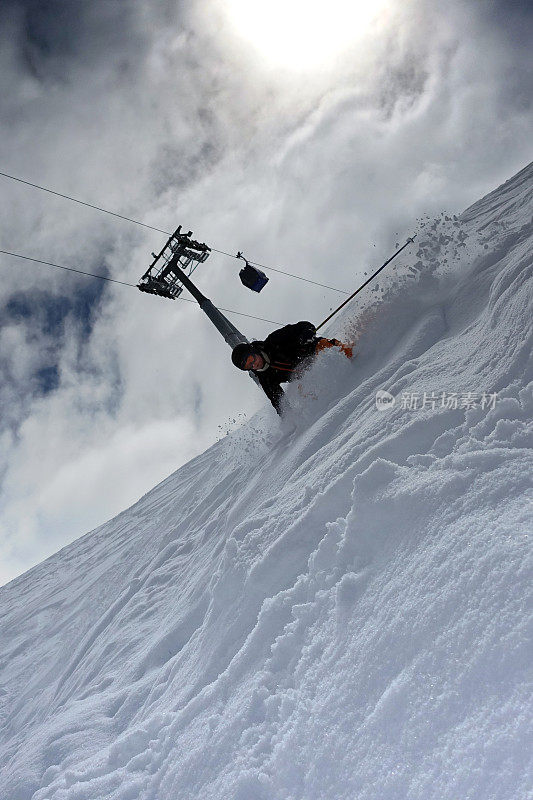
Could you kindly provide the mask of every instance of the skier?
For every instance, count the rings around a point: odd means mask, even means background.
[[[280,404],[284,393],[280,384],[292,380],[298,367],[322,350],[333,347],[339,347],[348,358],[352,358],[352,347],[335,339],[328,339],[316,336],[316,328],[311,322],[301,321],[294,324],[287,325],[271,333],[265,340],[239,344],[232,350],[232,363],[240,369],[253,372],[278,414],[281,414]]]

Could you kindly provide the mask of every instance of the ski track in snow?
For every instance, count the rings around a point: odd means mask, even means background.
[[[532,165],[459,216],[420,221],[416,250],[394,266],[391,276],[329,330],[358,333],[357,357],[350,363],[333,351],[326,352],[287,394],[290,407],[281,423],[269,407],[157,486],[130,509],[0,589],[0,797],[9,800],[429,800],[526,800],[532,791],[530,614],[532,508]],[[441,392],[477,393],[477,407],[441,408]],[[402,407],[402,396],[434,392],[439,401],[413,411]],[[381,388],[396,397],[395,407],[378,412],[374,395]],[[480,393],[498,393],[494,406],[480,408]]]

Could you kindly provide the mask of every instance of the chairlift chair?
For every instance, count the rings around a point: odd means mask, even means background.
[[[239,275],[242,284],[253,291],[259,293],[265,286],[269,279],[264,272],[260,270],[246,259],[240,251],[236,255],[236,259],[241,259],[245,262],[245,266],[240,270]]]

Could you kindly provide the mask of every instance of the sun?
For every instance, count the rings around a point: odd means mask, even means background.
[[[222,7],[235,34],[255,48],[261,58],[273,65],[293,70],[307,70],[321,67],[347,51],[362,37],[387,3],[387,0],[328,0],[324,3],[313,0],[222,0]]]

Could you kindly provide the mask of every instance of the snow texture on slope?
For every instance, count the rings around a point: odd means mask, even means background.
[[[532,791],[530,610],[532,490],[532,223],[533,169],[533,164],[460,216],[420,220],[416,250],[397,263],[387,279],[329,330],[359,337],[354,361],[328,350],[287,394],[288,411],[281,424],[269,407],[167,479],[127,511],[1,589],[0,796],[9,800],[354,800],[526,800]],[[381,412],[374,403],[377,390],[388,391],[396,400]]]

